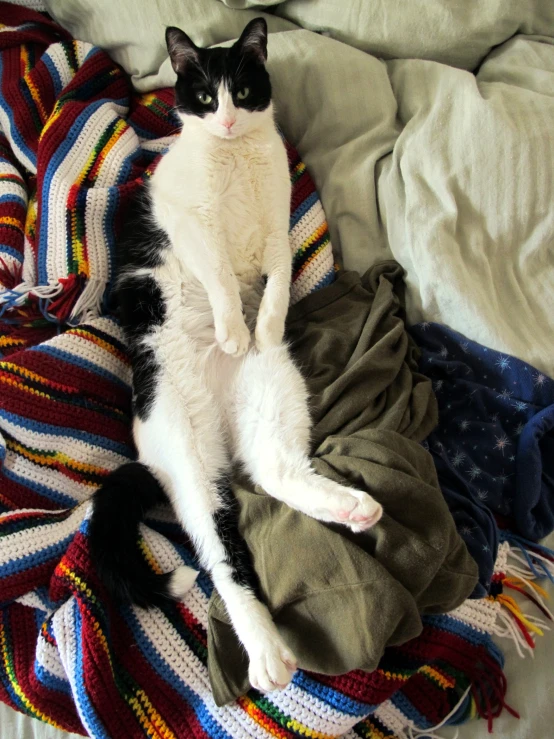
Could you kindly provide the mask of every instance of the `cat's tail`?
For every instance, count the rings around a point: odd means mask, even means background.
[[[119,603],[134,603],[142,607],[161,606],[171,600],[181,598],[193,584],[199,572],[184,566],[166,574],[155,574],[149,566],[139,546],[139,526],[147,511],[159,504],[169,502],[166,494],[159,482],[145,465],[138,462],[130,462],[113,471],[93,496],[93,510],[89,523],[88,536],[91,558],[100,579],[113,599]]]

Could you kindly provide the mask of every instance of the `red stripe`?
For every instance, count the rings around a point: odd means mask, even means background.
[[[14,664],[17,681],[25,694],[31,701],[36,708],[51,718],[68,731],[86,735],[72,703],[67,700],[67,696],[46,687],[37,680],[34,671],[36,642],[39,632],[35,619],[34,610],[13,602],[4,613],[8,621],[11,634],[11,646],[15,646]]]

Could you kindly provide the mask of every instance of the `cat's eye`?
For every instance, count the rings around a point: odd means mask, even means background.
[[[247,98],[250,92],[249,87],[245,87],[243,88],[237,92],[237,97],[239,100],[243,100]]]
[[[202,105],[207,105],[211,103],[213,99],[209,94],[204,91],[201,91],[196,94],[196,96],[200,103],[204,104]]]

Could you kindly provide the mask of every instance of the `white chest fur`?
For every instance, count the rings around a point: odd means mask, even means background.
[[[232,140],[218,139],[194,125],[185,125],[180,137],[161,162],[152,179],[152,188],[155,217],[168,234],[180,260],[187,264],[195,259],[198,251],[211,246],[199,242],[208,228],[226,252],[234,273],[241,284],[250,284],[262,275],[265,242],[276,229],[282,231],[288,221],[290,202],[290,181],[285,149],[271,119],[266,125],[246,136]]]

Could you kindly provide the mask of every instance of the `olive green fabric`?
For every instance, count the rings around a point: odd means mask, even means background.
[[[332,479],[369,491],[384,507],[384,518],[370,531],[354,535],[345,527],[322,524],[288,507],[242,481],[234,486],[241,507],[240,528],[251,552],[263,595],[284,638],[296,654],[301,668],[327,674],[341,674],[356,668],[374,670],[386,646],[401,643],[421,633],[420,613],[444,612],[455,608],[472,592],[478,571],[456,529],[438,486],[433,460],[420,443],[437,423],[437,407],[429,380],[417,372],[416,351],[405,330],[401,302],[395,291],[402,288],[402,271],[394,261],[375,266],[361,281],[356,272],[343,272],[335,283],[306,298],[290,310],[288,332],[297,361],[305,373],[312,396],[314,468]],[[212,688],[218,706],[234,699],[249,689],[246,658],[236,639],[219,596],[215,593],[210,601],[208,665]]]

